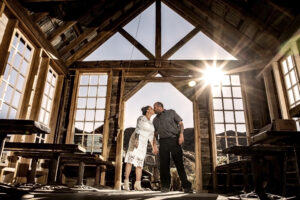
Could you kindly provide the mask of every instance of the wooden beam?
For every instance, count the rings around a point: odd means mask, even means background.
[[[165,60],[169,59],[173,54],[183,46],[192,38],[199,32],[201,28],[199,26],[197,27],[196,27],[192,30],[183,38],[179,41],[170,49],[162,56],[162,59]]]
[[[146,80],[152,82],[170,82],[187,81],[196,80],[200,78],[198,77],[126,77],[126,82],[135,81],[141,81]]]
[[[39,47],[40,47],[44,48],[49,57],[57,62],[60,67],[62,72],[66,74],[67,74],[67,69],[65,66],[65,64],[61,59],[59,55],[50,42],[45,38],[44,34],[41,30],[32,20],[18,0],[3,0],[9,9],[16,17],[24,27],[25,30],[26,28],[26,32],[32,36],[39,45]]]
[[[121,189],[122,175],[122,167],[123,149],[124,129],[124,109],[125,103],[123,99],[124,95],[125,81],[124,72],[125,74],[124,70],[122,71],[121,72],[121,81],[119,93],[120,97],[119,103],[118,126],[117,140],[116,148],[116,152],[115,171],[115,176],[114,189],[119,190]]]
[[[5,3],[4,2],[0,2],[0,18],[1,18],[5,8]]]
[[[51,2],[67,2],[65,1],[73,2],[71,1],[75,2],[76,1],[80,2],[80,0],[21,0],[25,3],[36,3]]]
[[[279,119],[279,115],[277,101],[276,93],[275,89],[276,90],[273,83],[272,75],[272,71],[270,70],[266,70],[263,75],[264,79],[265,86],[267,98],[268,105],[271,121],[277,119]]]
[[[279,100],[279,103],[281,111],[281,115],[283,119],[290,119],[289,108],[289,106],[287,98],[285,92],[286,91],[285,88],[284,81],[282,78],[282,74],[280,68],[280,64],[277,62],[275,62],[271,65],[273,65],[273,71],[276,84],[277,92]]]
[[[227,22],[221,17],[218,15],[214,13],[203,3],[199,1],[195,0],[189,0],[185,1],[188,5],[192,6],[198,11],[205,16],[217,23],[220,29],[225,33],[227,32],[235,36],[238,40],[235,46],[235,51],[239,51],[242,48],[250,47],[254,49],[260,56],[267,56],[272,55],[271,51],[260,46],[249,38],[249,37],[240,31],[234,26],[231,24]],[[278,44],[279,46],[279,42],[277,40]]]
[[[65,22],[60,26],[52,32],[50,34],[47,38],[47,40],[51,42],[55,40],[56,38],[62,34],[67,30],[71,28],[71,27],[77,23],[77,21],[69,21]]]
[[[141,44],[126,31],[122,28],[119,31],[119,33],[122,35],[134,46],[148,58],[151,60],[154,60],[154,57],[151,52],[150,52]]]
[[[9,19],[9,20],[6,26],[3,36],[2,41],[0,45],[0,82],[1,82],[6,66],[9,54],[10,54],[9,50],[11,41],[14,36],[14,34],[13,34],[15,29],[18,24],[18,20],[14,19]]]
[[[125,102],[129,99],[144,86],[147,84],[147,81],[143,80],[141,81],[132,89],[127,93],[124,96],[124,100]],[[156,75],[157,73],[157,71],[153,71],[155,72],[150,72],[150,73],[145,76],[147,77],[152,77]]]
[[[200,124],[200,118],[199,107],[197,102],[196,99],[193,102],[193,110],[194,124],[194,128],[195,152],[195,167],[196,185],[195,183],[196,192],[199,193],[203,190],[202,167],[202,160],[201,162],[202,156],[201,143]]]
[[[38,23],[38,22],[49,14],[48,12],[39,12],[37,13],[33,13],[35,14],[31,15],[32,21],[36,22],[34,23]]]
[[[264,0],[275,9],[281,12],[287,16],[291,19],[293,20],[295,17],[295,15],[290,12],[291,11],[286,8],[280,5],[279,5],[273,1],[271,0]]]
[[[112,86],[113,72],[112,69],[108,75],[107,91],[106,96],[105,115],[104,120],[104,124],[103,133],[102,152],[103,160],[106,161],[107,161],[108,157],[108,151],[109,133],[109,125],[110,111],[112,92]],[[101,170],[101,180],[100,184],[105,186],[106,167],[105,169]]]
[[[115,33],[119,27],[125,25],[128,21],[132,19],[141,12],[149,6],[154,1],[152,0],[147,0],[149,1],[144,1],[137,3],[131,8],[127,11],[122,13],[117,20],[112,21],[108,26],[100,28],[99,30],[99,34],[95,37],[87,44],[80,49],[74,54],[67,59],[66,64],[68,66],[69,66],[73,63],[78,60],[82,60],[84,58],[96,49]],[[107,20],[111,21],[109,17]],[[111,31],[106,31],[109,30]]]
[[[160,0],[156,0],[156,24],[155,28],[156,26],[155,43],[155,56],[157,60],[160,60],[161,58],[161,2]]]

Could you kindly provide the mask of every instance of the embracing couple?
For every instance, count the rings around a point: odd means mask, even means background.
[[[184,129],[182,118],[173,110],[166,110],[161,102],[156,102],[153,107],[149,106],[142,107],[142,116],[138,117],[136,129],[130,138],[128,150],[126,154],[125,161],[126,165],[125,169],[124,190],[130,191],[129,182],[129,177],[131,170],[133,164],[136,168],[136,181],[133,188],[138,191],[142,191],[141,182],[142,170],[147,150],[148,139],[152,146],[153,153],[155,154],[159,153],[160,163],[160,174],[161,192],[168,192],[170,189],[171,178],[170,173],[170,153],[172,156],[185,193],[192,193],[191,184],[187,179],[187,178],[183,163],[183,154],[181,146],[184,141],[184,137],[183,133]],[[157,114],[152,123],[150,119],[153,114]],[[156,138],[159,140],[159,150],[158,150]]]

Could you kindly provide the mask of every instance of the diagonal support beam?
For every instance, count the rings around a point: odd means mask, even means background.
[[[148,58],[151,60],[154,60],[154,57],[151,52],[150,52],[141,44],[126,31],[122,28],[119,31],[119,33],[123,36],[134,46],[140,51]]]
[[[196,27],[191,31],[183,38],[178,42],[162,56],[162,59],[165,60],[169,59],[173,54],[183,46],[192,38],[202,29],[198,26],[199,27]]]

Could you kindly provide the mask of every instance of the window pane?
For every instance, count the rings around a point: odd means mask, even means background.
[[[23,76],[19,75],[18,80],[16,87],[19,91],[22,91],[23,89],[25,78],[24,80]]]
[[[82,133],[83,131],[83,127],[84,123],[82,122],[75,122],[75,133]]]
[[[49,122],[49,117],[50,117],[48,112],[45,112],[44,124],[48,124]]]
[[[220,123],[218,122],[223,123],[224,123],[223,114],[223,112],[221,111],[214,111],[214,118],[216,123]]]
[[[14,47],[17,47],[18,39],[18,34],[15,34],[13,41],[13,43],[12,43]]]
[[[229,75],[224,75],[223,79],[222,80],[222,85],[230,85],[230,79]]]
[[[54,87],[56,85],[56,81],[57,79],[55,75],[54,74],[51,82],[51,83]]]
[[[22,53],[23,53],[25,46],[25,42],[21,37],[20,42],[18,48],[19,52]]]
[[[0,118],[2,119],[6,119],[7,117],[7,115],[9,107],[4,103],[3,102],[2,107],[0,113]]]
[[[98,75],[92,75],[90,76],[90,80],[89,84],[92,85],[97,85],[98,81]]]
[[[106,97],[106,88],[107,90],[106,86],[99,86],[98,89],[98,96],[104,97],[105,95]]]
[[[102,144],[102,136],[100,135],[95,135],[94,138],[94,150],[93,151],[97,153],[100,153],[101,152]]]
[[[296,83],[296,79],[295,70],[292,70],[290,74],[292,86],[293,85]]]
[[[12,108],[11,107],[9,115],[9,119],[15,119],[17,114],[17,110],[16,110]]]
[[[42,106],[41,104],[42,108],[46,109],[47,102],[47,98],[44,96],[42,100]]]
[[[240,79],[238,75],[231,75],[231,81],[232,85],[234,85],[239,86],[240,84]]]
[[[215,85],[212,89],[213,97],[221,97],[221,88],[219,87],[215,87]]]
[[[231,97],[232,96],[231,93],[231,88],[229,87],[222,87],[223,97]]]
[[[89,87],[89,91],[88,96],[91,97],[96,97],[97,89],[97,87]]]
[[[295,97],[295,101],[299,101],[300,99],[299,89],[299,85],[297,85],[293,87]]]
[[[235,110],[243,110],[243,103],[242,99],[234,99],[234,104]]]
[[[86,114],[85,119],[87,121],[94,121],[95,115],[95,111],[93,110],[86,110]]]
[[[54,87],[50,86],[50,89],[49,96],[52,100],[53,99],[55,90]]]
[[[31,49],[28,45],[25,50],[25,51],[24,55],[27,60],[30,60],[31,54]]]
[[[96,98],[88,98],[87,103],[87,108],[95,108],[96,106]]]
[[[6,84],[3,80],[0,86],[0,99],[3,97],[5,88],[6,86]],[[1,106],[0,108],[1,110]]]
[[[77,110],[75,119],[77,120],[75,121],[83,121],[84,119],[85,114],[85,110]]]
[[[81,75],[80,78],[80,85],[88,85],[88,81],[89,77],[88,75]]]
[[[44,122],[45,111],[42,109],[40,111],[39,118],[39,122]]]
[[[226,128],[227,136],[229,132],[233,132],[234,133],[230,135],[229,133],[230,136],[235,136],[235,125],[233,124],[226,124]]]
[[[84,132],[87,133],[93,133],[94,123],[92,122],[86,122],[84,126]]]
[[[288,71],[288,69],[287,64],[285,59],[281,64],[282,64],[283,72],[285,75]]]
[[[287,61],[289,69],[292,69],[293,67],[293,63],[292,58],[293,57],[289,56],[287,57]]]
[[[50,112],[51,110],[52,102],[49,98],[47,104],[47,111]]]
[[[21,59],[22,59],[19,53],[16,53],[14,60],[14,62],[13,66],[18,69],[19,69],[21,63]]]
[[[97,101],[97,107],[98,109],[103,108],[105,108],[106,99],[104,98],[98,98]]]
[[[222,103],[222,99],[213,99],[213,108],[216,110],[222,110],[223,108]]]
[[[11,81],[9,80],[10,78],[9,73],[10,69],[10,65],[7,64],[6,67],[4,74],[4,79],[8,81]]]
[[[227,139],[228,147],[235,146],[236,146],[236,138],[229,138]]]
[[[292,90],[289,90],[288,93],[289,101],[291,106],[295,101],[294,100],[294,99]]]
[[[74,138],[74,144],[81,145],[82,145],[82,135],[75,135]]]
[[[244,123],[245,121],[244,112],[240,111],[236,111],[235,114],[237,124],[238,123]]]
[[[291,83],[288,73],[285,77],[286,88],[289,89],[291,87]]]
[[[234,121],[234,116],[232,111],[225,111],[225,122],[228,123],[233,123]]]
[[[97,110],[96,113],[96,119],[94,120],[99,121],[104,121],[104,115],[105,111],[103,110]]]
[[[13,48],[11,48],[9,56],[8,61],[11,65],[12,62],[12,59],[15,52],[15,49]]]
[[[238,124],[236,125],[237,127],[237,132],[242,133],[246,133],[246,128],[245,124]]]
[[[12,103],[13,106],[17,108],[20,100],[21,94],[19,92],[15,91]]]
[[[8,85],[7,90],[5,94],[4,101],[8,103],[12,102],[11,101],[13,90],[13,88],[9,86]]]
[[[86,98],[78,98],[77,103],[77,108],[85,108],[86,106]]]
[[[88,87],[80,87],[79,90],[79,96],[87,96],[87,93]]]
[[[224,110],[233,110],[232,99],[224,99]]]
[[[23,60],[20,71],[21,71],[22,74],[25,75],[27,74],[27,70],[29,66],[29,63],[27,61]]]
[[[94,126],[95,128],[94,127],[95,133],[101,133],[102,135],[103,131],[103,127],[104,123],[102,122],[96,122]]]
[[[13,86],[15,86],[16,81],[18,73],[17,74],[17,70],[16,72],[13,68],[10,75],[10,84]]]
[[[238,145],[243,146],[247,146],[247,138],[238,138]]]
[[[107,85],[108,75],[106,74],[104,75],[100,75],[99,80],[99,85]]]
[[[225,131],[224,128],[224,124],[215,124],[215,133],[218,134],[222,134],[223,132],[223,136]]]

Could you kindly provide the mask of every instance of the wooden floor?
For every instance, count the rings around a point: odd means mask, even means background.
[[[130,192],[111,190],[103,190],[96,192],[89,192],[67,193],[34,193],[34,199],[39,200],[69,200],[67,199],[76,200],[124,200],[122,199],[139,200],[143,199],[152,200],[158,200],[169,199],[180,200],[184,199],[191,200],[227,200],[227,198],[220,195],[214,194],[203,193],[199,194],[186,194],[182,192],[173,192],[163,193],[156,191],[148,191],[142,192],[130,191]]]

